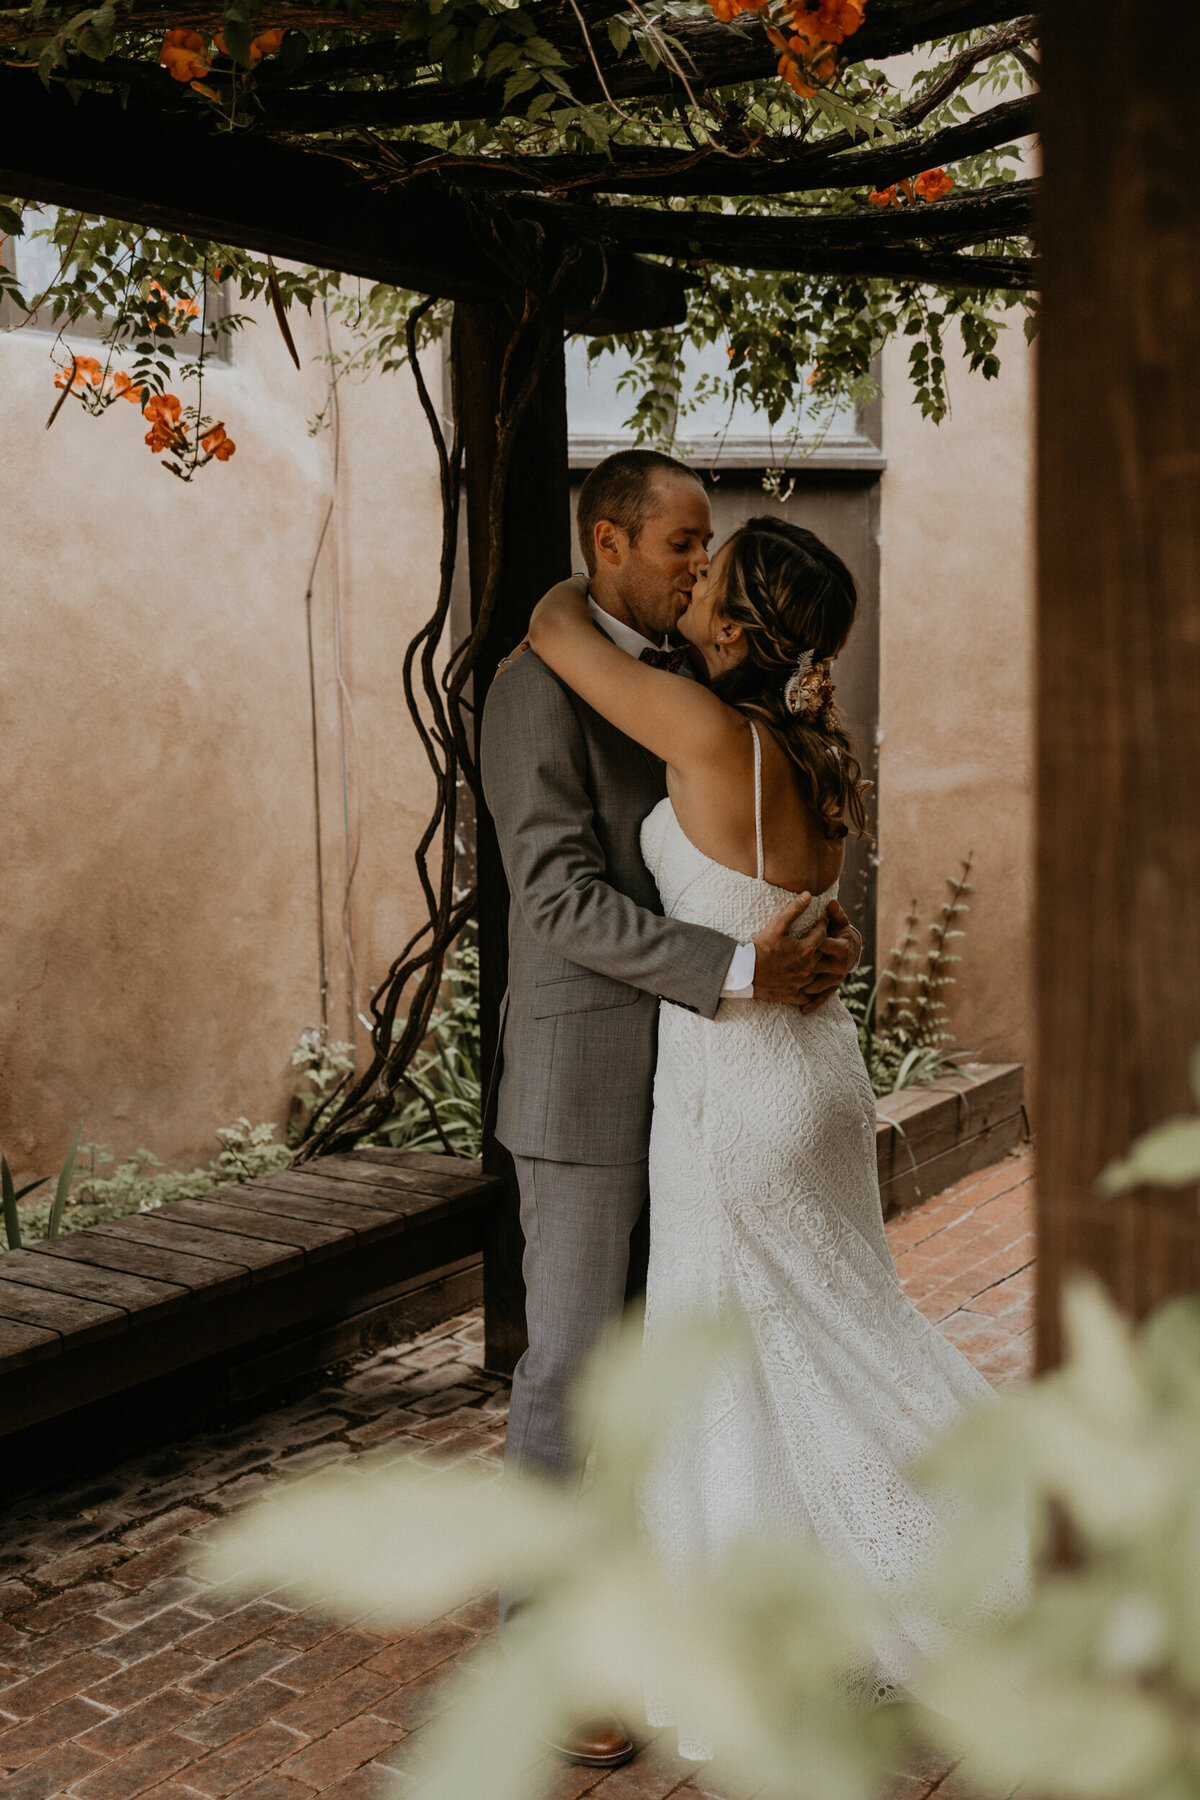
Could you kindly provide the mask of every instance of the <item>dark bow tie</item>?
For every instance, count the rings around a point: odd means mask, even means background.
[[[652,666],[676,674],[688,664],[688,650],[686,646],[677,646],[666,649],[656,649],[648,647],[641,651],[639,660]]]

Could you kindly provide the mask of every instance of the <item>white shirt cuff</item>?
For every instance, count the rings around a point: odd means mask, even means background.
[[[752,999],[756,960],[756,950],[753,943],[738,945],[731,960],[722,992],[722,998]]]

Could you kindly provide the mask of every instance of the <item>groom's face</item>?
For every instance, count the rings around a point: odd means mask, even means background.
[[[617,575],[620,594],[643,633],[653,639],[674,631],[680,617],[688,605],[698,572],[707,565],[712,528],[709,500],[701,484],[689,477],[668,475],[654,482],[646,518],[636,540],[625,539]]]

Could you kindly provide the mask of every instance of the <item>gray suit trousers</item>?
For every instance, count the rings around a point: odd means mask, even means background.
[[[647,1161],[607,1165],[561,1162],[518,1156],[514,1158],[520,1188],[529,1346],[515,1369],[506,1450],[506,1464],[556,1476],[577,1472],[579,1446],[571,1444],[568,1427],[570,1381],[604,1329],[622,1312],[630,1259],[630,1236],[648,1198]]]

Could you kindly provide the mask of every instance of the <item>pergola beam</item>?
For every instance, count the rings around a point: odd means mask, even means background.
[[[32,72],[0,69],[0,191],[273,254],[453,300],[490,302],[513,278],[496,254],[485,213],[431,185],[385,193],[336,158],[271,143],[263,138],[214,132],[205,119],[164,118],[100,95],[84,95],[74,103],[62,88],[45,91]],[[561,290],[567,317],[576,328],[626,330],[677,323],[686,315],[685,280],[672,269],[604,251],[592,234],[542,245],[543,263],[569,252],[576,258]]]
[[[255,9],[256,28],[325,28],[346,32],[397,34],[411,12],[411,0],[363,0],[351,15],[339,0],[269,0]],[[222,0],[199,0],[195,6],[184,7],[167,0],[128,0],[121,10],[121,30],[152,34],[183,24],[215,31],[222,27],[226,10]],[[539,33],[553,40],[569,30],[577,35],[579,13],[590,26],[627,9],[629,0],[577,0],[578,9],[568,0],[547,0],[530,11]],[[44,17],[17,6],[0,15],[0,43],[11,43],[37,37],[45,32]]]
[[[1036,183],[1015,182],[926,205],[791,217],[595,205],[510,195],[498,216],[431,182],[376,187],[335,156],[279,145],[259,137],[212,132],[205,120],[166,119],[94,94],[72,103],[61,89],[47,93],[29,72],[0,70],[0,187],[23,196],[255,249],[454,300],[487,301],[512,280],[497,251],[523,220],[542,235],[538,255],[546,268],[568,254],[575,260],[562,292],[570,326],[615,331],[669,325],[686,316],[684,276],[637,254],[711,260],[733,266],[1022,290],[1034,285],[1034,266],[1028,257],[956,255],[964,245],[1001,241],[1027,232]]]
[[[935,203],[783,218],[771,216],[588,205],[512,197],[510,210],[568,234],[583,227],[622,247],[762,269],[868,277],[876,275],[977,287],[1032,288],[1037,267],[1029,257],[954,255],[962,246],[1019,237],[1028,232],[1037,183],[1031,180],[967,193]]]
[[[459,156],[439,153],[420,143],[394,142],[371,164],[383,176],[398,168],[405,180],[438,177],[466,190],[534,192],[571,197],[583,193],[622,193],[660,197],[712,195],[762,196],[796,194],[820,187],[886,186],[927,169],[1018,141],[1035,129],[1036,100],[1024,95],[927,136],[851,150],[830,151],[823,141],[774,155],[734,158],[707,144],[698,149],[613,146],[611,155],[587,154]]]
[[[505,81],[476,79],[455,85],[434,80],[393,89],[309,95],[291,112],[278,104],[268,109],[267,122],[274,127],[317,131],[365,127],[376,129],[522,115],[524,106],[504,103]],[[844,47],[845,66],[907,53],[937,38],[972,29],[1003,24],[1028,13],[1026,0],[874,0],[865,23]],[[768,42],[761,22],[751,15],[730,26],[712,19],[660,16],[658,22],[669,34],[694,93],[770,78],[777,71],[778,51]],[[567,72],[575,98],[584,103],[646,100],[685,94],[684,84],[665,61],[651,67],[634,44],[617,56],[605,34],[595,34],[592,41],[603,75],[603,85],[581,43],[576,68]]]

